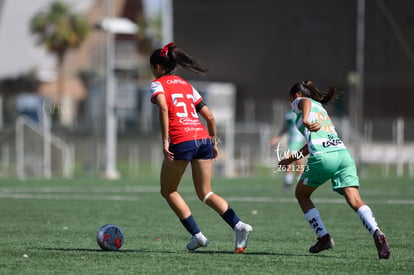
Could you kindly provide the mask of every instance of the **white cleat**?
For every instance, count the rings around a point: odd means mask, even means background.
[[[206,247],[209,243],[208,239],[200,232],[191,237],[190,241],[187,245],[187,248],[191,253],[200,247]]]
[[[246,224],[240,221],[236,225],[234,229],[236,236],[236,240],[235,249],[234,254],[243,253],[247,246],[249,236],[253,229],[251,228],[253,227],[248,224]]]

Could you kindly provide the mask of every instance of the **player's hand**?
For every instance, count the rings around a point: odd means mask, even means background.
[[[173,153],[169,151],[169,142],[164,142],[163,147],[163,151],[165,159],[169,160],[171,160],[169,161],[174,160],[174,155]]]
[[[213,153],[213,159],[211,160],[215,161],[217,160],[218,154],[218,149],[217,145],[213,145],[212,147]]]
[[[277,137],[273,137],[269,142],[269,146],[272,146],[278,143],[280,139],[278,136]]]
[[[296,160],[293,158],[286,158],[281,160],[280,160],[278,164],[280,166],[285,167],[289,165]]]
[[[309,130],[312,132],[318,132],[316,131],[320,130],[321,126],[320,122],[316,121],[317,122],[303,122],[304,126]]]

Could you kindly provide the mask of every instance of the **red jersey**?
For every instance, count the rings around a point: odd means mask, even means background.
[[[208,131],[201,122],[196,111],[195,106],[202,101],[202,97],[192,85],[180,77],[173,75],[166,75],[154,80],[151,85],[151,102],[155,104],[156,103],[155,98],[158,94],[164,94],[168,108],[169,125],[169,129],[168,129],[170,141],[175,144],[187,141],[201,139],[210,138]]]

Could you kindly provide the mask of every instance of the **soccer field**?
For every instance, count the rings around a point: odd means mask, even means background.
[[[379,260],[373,240],[356,215],[340,196],[330,190],[330,184],[325,184],[313,197],[324,221],[336,244],[335,248],[315,255],[307,252],[317,239],[305,220],[294,198],[293,192],[281,192],[282,181],[280,177],[269,177],[234,179],[214,179],[213,190],[227,199],[242,219],[253,226],[253,231],[245,254],[233,254],[234,234],[225,222],[212,210],[197,200],[189,177],[183,180],[180,191],[189,204],[202,231],[210,239],[210,245],[193,253],[187,252],[185,247],[190,237],[159,193],[158,178],[125,179],[117,181],[108,181],[96,178],[63,180],[0,180],[1,237],[0,274],[228,274],[414,274],[414,183],[412,179],[362,179],[361,195],[373,210],[381,228],[387,235],[392,254],[390,260]],[[123,229],[125,241],[119,253],[101,251],[96,242],[96,233],[99,227],[107,223],[115,223]]]

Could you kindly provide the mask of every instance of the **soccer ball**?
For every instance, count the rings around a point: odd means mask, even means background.
[[[96,236],[98,245],[104,250],[109,251],[117,251],[122,246],[124,238],[123,237],[123,231],[117,225],[111,224],[106,224],[101,227],[98,231]]]

